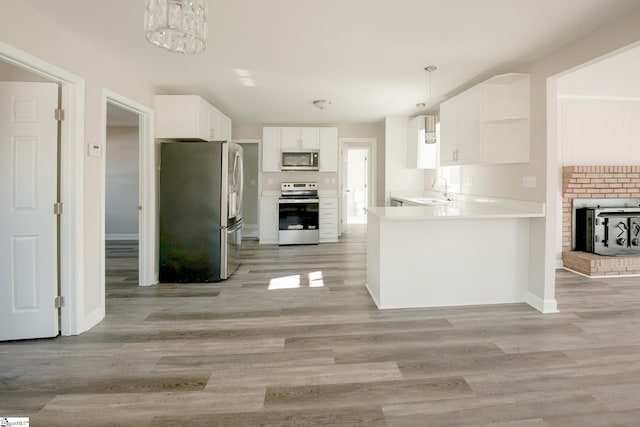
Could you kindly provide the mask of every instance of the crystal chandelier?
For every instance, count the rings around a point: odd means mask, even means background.
[[[207,26],[206,17],[207,9],[206,0],[146,0],[145,17],[145,32],[146,38],[151,44],[176,53],[185,54],[195,54],[204,51],[206,46]]]

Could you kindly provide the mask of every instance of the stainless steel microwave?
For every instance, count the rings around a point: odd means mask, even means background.
[[[281,160],[281,171],[319,171],[319,150],[283,150]]]

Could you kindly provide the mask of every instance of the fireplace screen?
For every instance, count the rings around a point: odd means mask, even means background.
[[[609,208],[580,208],[575,210],[575,249],[579,251],[590,252],[602,255],[640,255],[640,208],[612,207]]]

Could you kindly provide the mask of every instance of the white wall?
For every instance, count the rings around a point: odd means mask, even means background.
[[[3,81],[35,82],[42,82],[49,81],[42,77],[27,71],[8,63],[0,61],[0,80]]]
[[[640,100],[624,99],[608,99],[574,98],[560,97],[559,102],[559,143],[562,149],[562,165],[637,165],[640,161]]]
[[[45,18],[35,10],[19,1],[7,1],[2,3],[2,12],[0,16],[0,40],[9,45],[76,75],[85,80],[85,111],[84,158],[82,168],[84,172],[84,219],[83,223],[84,239],[84,284],[82,305],[84,314],[87,319],[93,319],[103,308],[104,294],[101,288],[101,277],[103,269],[103,261],[101,257],[101,201],[104,196],[101,183],[104,170],[101,158],[87,156],[86,149],[88,143],[104,143],[102,125],[104,114],[102,95],[103,87],[153,109],[154,89],[133,64],[127,64],[105,55],[91,46],[83,39]]]
[[[627,49],[640,41],[640,9],[596,31],[565,46],[517,71],[529,73],[531,77],[531,160],[529,165],[505,167],[503,177],[495,176],[497,188],[501,188],[499,181],[520,181],[523,173],[535,174],[538,179],[538,186],[542,191],[548,215],[544,220],[532,220],[531,236],[532,240],[530,263],[544,268],[531,269],[530,293],[544,302],[555,294],[556,241],[559,228],[557,223],[558,217],[561,187],[561,165],[558,154],[557,127],[558,121],[557,84],[559,78],[577,69],[611,55],[621,49]],[[501,195],[506,198],[512,192],[506,191]]]
[[[139,159],[138,152],[139,142],[138,127],[109,126],[107,130],[106,153],[106,186],[105,231],[107,239],[116,239],[123,238],[138,239],[138,206],[139,202],[138,189],[138,163]]]
[[[384,152],[385,170],[384,205],[388,206],[390,202],[389,197],[390,192],[395,192],[402,191],[420,193],[424,190],[425,184],[425,174],[422,169],[408,168],[407,155],[407,131],[408,117],[387,117],[385,120],[385,148]]]

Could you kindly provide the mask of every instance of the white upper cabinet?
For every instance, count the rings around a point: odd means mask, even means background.
[[[338,128],[319,128],[319,167],[321,172],[338,172]]]
[[[155,100],[155,137],[159,139],[182,140],[231,140],[231,119],[222,113],[199,96],[195,95],[156,95]]]
[[[219,112],[219,126],[220,132],[219,136],[220,136],[219,140],[228,141],[232,139],[232,122],[230,118],[221,112]]]
[[[414,169],[435,169],[438,165],[438,144],[425,144],[425,124],[426,116],[422,115],[410,119],[407,126],[407,167]]]
[[[263,127],[262,154],[262,172],[279,172],[281,169],[281,152],[288,150],[319,150],[320,171],[333,172],[338,171],[338,129],[331,127]]]
[[[261,149],[262,151],[262,172],[280,172],[281,141],[282,130],[287,128],[273,127],[263,127],[263,136]]]
[[[281,148],[282,150],[293,149],[291,150],[308,149],[319,149],[319,129],[316,127],[282,127]]]
[[[512,73],[494,77],[440,104],[441,130],[441,142],[440,161],[441,165],[455,165],[489,163],[513,163],[529,161],[530,122],[529,117],[529,75]]]
[[[512,73],[497,76],[485,82],[482,86],[482,122],[481,126],[482,152],[482,161],[497,163],[525,163],[529,161],[530,143],[530,80],[529,75]]]

